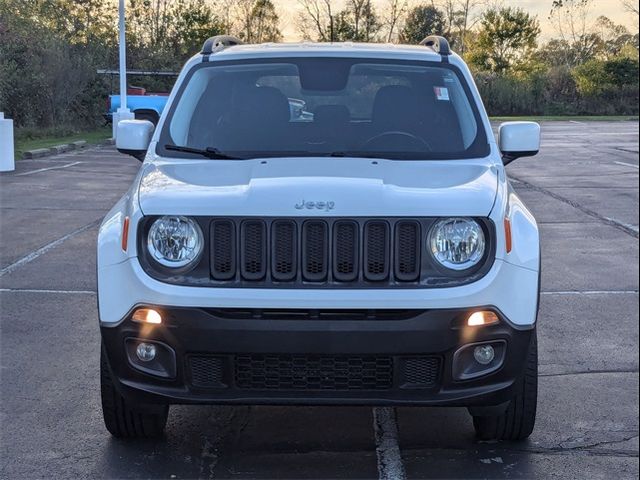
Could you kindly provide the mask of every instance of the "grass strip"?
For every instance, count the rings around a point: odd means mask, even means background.
[[[17,160],[22,159],[25,151],[65,144],[80,140],[85,140],[88,145],[101,143],[112,136],[111,126],[107,126],[92,131],[64,134],[58,134],[38,136],[35,138],[32,132],[26,132],[16,131],[15,148],[15,153],[14,158]]]

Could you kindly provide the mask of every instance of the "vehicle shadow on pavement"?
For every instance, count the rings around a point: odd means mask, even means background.
[[[102,475],[111,478],[151,477],[160,478],[378,478],[375,435],[371,407],[287,407],[265,406],[241,407],[219,406],[173,406],[165,436],[160,440],[130,441],[113,439],[106,441],[102,461]],[[528,455],[504,444],[480,443],[475,440],[471,421],[465,409],[437,408],[397,408],[400,445],[408,478],[457,478],[507,477],[513,465],[519,464],[518,475],[527,476]]]

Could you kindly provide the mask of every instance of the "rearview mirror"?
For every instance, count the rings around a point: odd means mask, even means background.
[[[540,124],[533,122],[529,122],[520,121],[516,122],[506,122],[501,124],[499,128],[498,137],[499,147],[502,154],[503,163],[506,165],[520,157],[533,156],[538,153],[540,145]]]
[[[116,143],[116,147],[119,152],[133,156],[143,162],[154,131],[154,126],[152,122],[145,120],[122,120],[117,124]]]

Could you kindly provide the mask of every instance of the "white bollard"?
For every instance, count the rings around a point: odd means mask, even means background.
[[[112,134],[114,141],[117,136],[117,125],[120,121],[125,120],[131,120],[135,118],[135,114],[127,108],[126,109],[118,108],[116,112],[113,113],[112,120],[112,128],[113,126]]]
[[[14,153],[14,143],[13,124],[13,120],[7,119],[4,118],[4,113],[0,112],[0,172],[6,172],[15,170]]]

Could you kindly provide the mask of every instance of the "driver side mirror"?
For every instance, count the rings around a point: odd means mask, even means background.
[[[501,124],[498,133],[498,141],[504,165],[511,163],[514,160],[521,157],[533,156],[538,153],[540,145],[540,124],[533,122],[516,121],[518,122],[506,122]]]
[[[145,120],[122,120],[117,124],[116,141],[116,147],[119,152],[133,156],[142,162],[144,159],[154,131],[154,126],[152,122]]]

